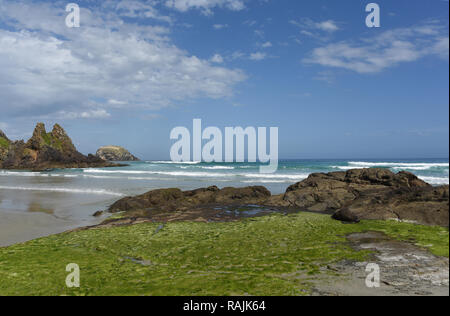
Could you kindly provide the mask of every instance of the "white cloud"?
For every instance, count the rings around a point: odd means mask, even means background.
[[[147,1],[146,2],[131,0],[122,0],[117,3],[109,1],[105,1],[105,6],[114,8],[119,15],[122,16],[134,18],[138,17],[145,18],[151,18],[171,23],[172,21],[171,17],[161,15],[155,7],[157,1],[153,0]]]
[[[107,108],[136,107],[157,109],[177,102],[201,97],[220,98],[232,95],[234,86],[247,78],[242,71],[216,66],[209,61],[191,55],[186,51],[178,48],[168,39],[169,30],[166,26],[156,25],[142,25],[124,22],[115,9],[110,9],[112,1],[103,2],[97,10],[82,9],[82,27],[78,29],[65,28],[63,13],[51,4],[28,2],[12,2],[0,0],[0,20],[6,24],[6,28],[0,28],[0,108],[3,113],[20,116],[29,115],[37,116],[55,113],[63,114],[70,118],[100,118],[109,116]],[[136,15],[153,13],[157,22],[161,22],[161,18],[156,11],[129,5],[120,9],[119,14]]]
[[[273,46],[271,42],[269,41],[264,43],[260,46],[263,48],[269,48]]]
[[[334,32],[340,29],[337,22],[333,21],[334,20],[329,20],[318,22],[311,20],[313,19],[306,18],[302,18],[300,21],[292,20],[289,22],[292,24],[303,29],[316,30],[318,30],[328,32]]]
[[[167,7],[175,9],[182,12],[185,12],[191,9],[197,9],[201,10],[204,14],[209,15],[213,14],[212,9],[217,8],[215,7],[230,9],[228,10],[239,11],[245,8],[244,0],[166,0],[165,4]]]
[[[219,54],[215,54],[210,60],[211,62],[220,64],[224,62],[224,61],[223,57]]]
[[[100,110],[93,110],[81,112],[69,112],[61,111],[55,114],[53,117],[59,119],[76,119],[80,118],[87,119],[102,119],[111,117],[111,114],[107,112],[107,111],[103,109],[98,109]]]
[[[226,24],[214,24],[213,27],[214,29],[218,30],[226,28],[228,28],[228,25]]]
[[[387,31],[371,39],[361,39],[356,42],[345,41],[331,44],[314,49],[310,57],[304,60],[306,63],[313,63],[328,67],[345,68],[360,73],[375,73],[396,65],[401,63],[412,62],[429,55],[437,55],[448,60],[449,49],[448,40],[448,29],[442,27],[435,23],[429,23],[424,25],[410,28],[404,28]]]
[[[291,24],[300,28],[300,34],[317,39],[322,40],[328,40],[332,33],[336,32],[340,29],[337,22],[332,20],[329,20],[317,22],[312,20],[308,18],[302,18],[300,21],[294,20],[289,21]]]
[[[267,55],[265,53],[259,52],[254,53],[250,54],[250,60],[256,61],[260,61],[266,59]]]
[[[265,36],[265,34],[263,30],[255,30],[254,33],[255,35],[261,38],[264,38]]]
[[[113,99],[109,99],[111,100],[108,100],[108,104],[114,106],[121,107],[127,104],[127,102]]]
[[[320,30],[328,32],[334,32],[340,29],[339,28],[337,25],[337,23],[331,20],[329,20],[327,21],[319,22],[314,24],[315,27]]]

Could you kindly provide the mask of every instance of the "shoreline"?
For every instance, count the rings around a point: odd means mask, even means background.
[[[355,169],[324,174],[312,174],[305,180],[289,186],[284,194],[274,195],[263,186],[218,189],[216,186],[188,191],[177,189],[157,189],[137,196],[118,198],[85,195],[81,205],[79,194],[65,196],[63,192],[54,192],[47,194],[40,192],[18,192],[4,194],[0,193],[0,203],[10,207],[0,210],[0,246],[9,245],[63,232],[102,224],[110,226],[143,222],[158,222],[163,223],[177,221],[220,222],[234,221],[243,218],[256,217],[279,213],[293,213],[301,211],[309,211],[331,215],[337,219],[347,221],[358,221],[362,219],[396,219],[400,221],[408,221],[431,225],[437,225],[435,221],[428,222],[430,216],[420,215],[422,209],[429,209],[425,205],[415,202],[418,194],[423,196],[424,201],[448,202],[448,186],[430,186],[412,174],[404,172],[395,174],[385,169]],[[383,211],[374,210],[378,217],[364,215],[365,206],[354,211],[354,216],[344,209],[340,210],[335,205],[343,205],[359,197],[353,193],[355,189],[369,192],[367,198],[386,196],[386,203],[404,203],[406,208],[417,207],[416,213],[407,214],[401,209],[392,215]],[[398,201],[392,199],[390,186],[403,186],[408,182],[417,187],[411,193]],[[165,194],[172,195],[178,203],[177,207],[165,198]],[[53,177],[37,177],[32,181],[46,182]],[[142,199],[154,199],[156,204],[140,204]],[[441,217],[440,210],[435,204],[429,203],[430,208],[435,208],[435,214]],[[448,215],[443,217],[441,226],[448,226]],[[23,199],[21,210],[16,209],[17,203],[16,199]],[[58,208],[66,208],[70,205],[71,211],[60,213]],[[62,198],[64,204],[55,204],[54,198]],[[326,188],[330,186],[340,188],[335,192]],[[345,177],[355,182],[350,187]],[[154,208],[152,212],[142,211],[147,208]],[[379,191],[370,194],[372,187]],[[70,181],[63,178],[56,178],[60,181]],[[79,213],[82,204],[85,211]],[[97,205],[102,200],[103,208]],[[387,204],[383,208],[392,208]],[[316,187],[323,188],[316,192]],[[436,194],[443,195],[438,199]],[[313,202],[319,198],[321,202]],[[341,192],[344,188],[348,193]]]
[[[2,211],[0,214],[0,248],[8,247],[42,238],[56,235],[80,228],[92,226],[92,223],[89,224],[72,220],[65,220],[48,214],[40,213],[28,213],[9,211]]]

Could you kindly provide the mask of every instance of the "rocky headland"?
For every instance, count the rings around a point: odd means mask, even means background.
[[[41,171],[41,170],[61,168],[79,168],[102,167],[111,167],[120,166],[91,155],[86,156],[77,151],[70,138],[59,124],[55,124],[52,131],[48,134],[43,123],[38,123],[31,138],[26,142],[22,140],[18,141],[12,141],[8,139],[4,133],[0,130],[0,169],[11,169]]]
[[[140,161],[140,159],[139,159],[133,155],[126,149],[122,147],[118,146],[106,146],[99,148],[96,153],[96,157],[97,157],[106,161],[119,161],[123,162],[132,161]]]
[[[283,195],[273,195],[264,187],[228,188],[220,189],[216,186],[189,191],[182,191],[178,189],[166,189],[154,190],[139,196],[123,198],[112,205],[107,212],[122,214],[108,220],[103,224],[125,224],[146,221],[175,221],[182,220],[205,221],[220,221],[236,219],[236,215],[244,209],[250,212],[265,214],[272,211],[284,212],[305,211],[327,213],[337,220],[354,223],[363,220],[396,220],[428,225],[449,226],[449,186],[434,187],[408,172],[393,173],[386,169],[357,169],[344,172],[336,172],[324,174],[312,174],[305,180],[289,187]]]

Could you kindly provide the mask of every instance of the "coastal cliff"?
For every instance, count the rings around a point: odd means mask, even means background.
[[[130,153],[129,151],[122,147],[118,146],[106,146],[99,148],[96,153],[97,157],[107,161],[140,161],[140,159],[139,159]]]
[[[78,168],[101,167],[109,167],[118,166],[91,155],[86,156],[78,152],[72,141],[63,128],[59,125],[55,124],[52,131],[48,134],[43,123],[38,123],[35,128],[32,137],[26,142],[22,140],[18,141],[12,141],[8,139],[4,133],[0,130],[0,169],[23,169],[37,171],[48,169],[61,168]]]

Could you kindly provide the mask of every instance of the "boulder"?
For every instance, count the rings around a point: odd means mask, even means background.
[[[284,195],[283,200],[290,206],[312,211],[326,211],[333,212],[340,209],[356,199],[364,192],[370,192],[375,195],[382,191],[391,190],[397,188],[411,188],[430,187],[430,185],[419,179],[414,175],[408,172],[402,172],[395,174],[386,169],[377,169],[356,169],[345,172],[334,172],[326,174],[320,173],[316,174],[312,174],[305,180],[289,187]]]
[[[410,222],[432,225],[449,226],[449,186],[433,187],[399,188],[393,190],[387,190],[375,193],[367,192],[362,194],[348,205],[337,211],[332,218],[347,222],[358,222],[361,220],[387,220],[391,219]]]
[[[298,207],[303,210],[328,212],[333,213],[333,218],[339,220],[347,222],[358,222],[362,220],[386,220],[390,219],[414,222],[423,224],[449,226],[449,191],[448,186],[434,187],[421,180],[411,173],[407,172],[400,172],[396,174],[386,169],[372,169],[356,169],[345,172],[336,172],[325,174],[312,174],[305,180],[289,187],[283,197],[283,201],[292,207]]]
[[[265,204],[272,195],[266,188],[258,186],[242,188],[228,188],[220,189],[215,186],[212,187],[182,192],[180,189],[166,189],[154,190],[135,197],[127,197],[120,200],[115,203],[109,208],[109,212],[115,213],[123,211],[127,212],[141,210],[157,210],[170,212],[184,210],[188,208],[203,207],[218,205],[222,206],[227,205],[254,204]]]
[[[97,157],[107,161],[138,161],[140,160],[129,152],[129,151],[122,147],[118,146],[106,146],[98,149],[96,153]]]

